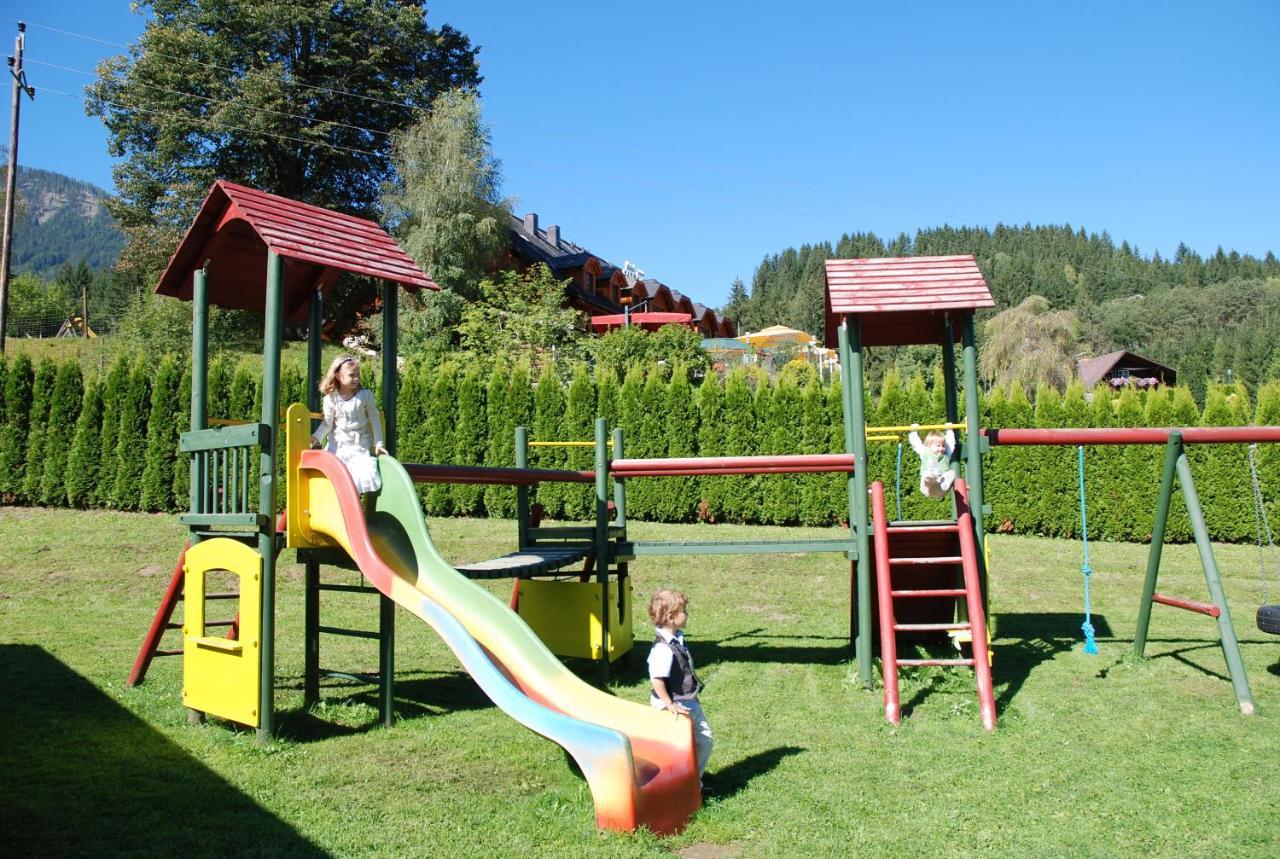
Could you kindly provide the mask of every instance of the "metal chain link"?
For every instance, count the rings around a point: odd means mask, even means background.
[[[1266,553],[1263,544],[1264,534],[1267,543],[1270,547],[1272,564],[1280,579],[1280,554],[1273,537],[1265,507],[1265,501],[1262,491],[1256,459],[1257,442],[1249,445],[1248,453],[1254,504],[1259,564],[1259,573],[1261,593],[1261,604],[1267,604],[1267,590],[1269,579],[1267,574]]]

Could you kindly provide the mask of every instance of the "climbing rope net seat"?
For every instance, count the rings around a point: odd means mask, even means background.
[[[1260,603],[1256,617],[1257,626],[1262,631],[1280,635],[1280,604],[1268,604],[1268,559],[1276,577],[1280,581],[1280,552],[1277,548],[1270,525],[1260,481],[1257,459],[1257,443],[1249,444],[1248,454],[1254,505],[1258,554],[1260,589]]]

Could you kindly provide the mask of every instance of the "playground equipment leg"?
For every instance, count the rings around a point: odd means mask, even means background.
[[[1135,654],[1143,656],[1148,631],[1152,601],[1158,601],[1215,617],[1219,628],[1220,641],[1240,710],[1247,715],[1254,713],[1255,708],[1212,546],[1180,433],[1172,432],[1169,437],[1152,535],[1152,542],[1135,640]],[[1191,522],[1194,537],[1214,611],[1207,607],[1166,598],[1158,599],[1155,588],[1175,471]]]
[[[283,325],[282,305],[283,261],[274,251],[269,251],[265,311],[263,356],[264,360],[261,423],[271,428],[270,436],[259,457],[259,508],[264,524],[260,526],[258,544],[263,563],[260,585],[261,608],[260,687],[258,740],[264,742],[274,734],[274,614],[276,542],[275,523],[275,485],[279,387]]]
[[[304,609],[304,706],[310,707],[319,702],[320,660],[319,650],[320,576],[320,566],[318,562],[308,560],[305,564]]]
[[[869,527],[867,512],[867,461],[865,437],[865,418],[862,391],[863,368],[860,324],[855,318],[852,327],[846,319],[838,329],[839,349],[842,369],[842,386],[846,449],[855,456],[855,467],[849,478],[849,500],[850,526],[856,539],[857,557],[851,569],[854,581],[852,618],[855,655],[861,682],[868,687],[872,685],[873,671],[872,663],[871,570]]]
[[[611,607],[609,600],[609,567],[608,466],[608,432],[606,418],[596,418],[594,434],[595,448],[594,466],[595,470],[595,529],[594,540],[595,544],[597,580],[601,588],[601,620],[602,632],[601,663],[602,683],[607,683],[609,678],[610,658]],[[620,575],[618,585],[620,599],[624,591]]]
[[[966,460],[965,477],[969,492],[969,498],[976,541],[980,588],[982,592],[984,613],[989,609],[984,517],[985,512],[982,449],[983,441],[980,429],[981,418],[978,391],[978,361],[973,316],[969,315],[965,319],[962,331],[967,434],[965,449]]]
[[[383,281],[383,350],[382,373],[382,406],[387,430],[385,444],[389,453],[394,456],[397,452],[398,368],[396,358],[398,351],[398,284],[388,281]],[[394,723],[394,672],[395,604],[390,598],[382,595],[379,599],[379,654],[380,700],[384,727],[391,727]]]

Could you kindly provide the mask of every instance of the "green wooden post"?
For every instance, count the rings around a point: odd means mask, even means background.
[[[870,564],[870,546],[867,511],[867,462],[863,389],[864,384],[860,322],[856,317],[851,324],[846,316],[837,330],[842,375],[843,413],[846,449],[855,456],[855,468],[848,481],[850,526],[857,548],[854,595],[856,606],[852,616],[855,655],[861,681],[869,687],[873,678]]]
[[[1241,712],[1247,715],[1253,714],[1255,709],[1238,643],[1231,620],[1229,609],[1212,546],[1194,484],[1185,450],[1178,455],[1177,466],[1178,478],[1191,522],[1196,544],[1211,597],[1219,612],[1217,619],[1223,651],[1229,670],[1232,684]]]
[[[382,366],[382,409],[385,420],[385,445],[390,455],[395,456],[397,448],[398,357],[398,283],[383,281],[383,343]],[[379,595],[379,664],[381,708],[384,726],[391,727],[394,723],[394,671],[395,603],[384,595]]]
[[[597,417],[595,424],[595,532],[596,566],[597,580],[601,589],[602,650],[601,659],[602,683],[608,683],[610,668],[609,649],[612,611],[610,606],[609,585],[608,486],[607,474],[608,462],[607,444],[608,432],[605,418]],[[619,598],[621,599],[621,581],[619,581]]]
[[[268,251],[264,331],[263,362],[263,386],[260,422],[268,427],[266,442],[259,457],[260,511],[262,518],[258,538],[259,552],[263,560],[261,587],[261,626],[259,719],[258,740],[265,741],[272,736],[274,728],[274,619],[275,597],[275,491],[276,455],[279,420],[279,385],[283,328],[282,299],[283,277],[283,260],[273,251]]]
[[[191,398],[191,413],[190,430],[195,431],[207,429],[208,329],[208,303],[207,270],[202,268],[195,271],[193,277],[193,322]],[[200,466],[202,456],[193,454],[190,465],[189,510],[195,511],[204,485],[204,475]],[[199,534],[191,528],[190,539],[193,544],[199,540]]]
[[[989,613],[984,519],[985,515],[982,452],[983,440],[980,434],[980,413],[978,379],[978,362],[973,314],[969,313],[965,318],[962,330],[966,411],[966,460],[965,475],[968,486],[978,554],[980,587],[982,592],[984,612]]]
[[[521,485],[517,487],[517,510],[518,548],[522,550],[529,547],[529,518],[530,514],[529,487]],[[515,467],[519,469],[528,469],[528,435],[527,428],[519,425],[515,430]]]
[[[958,423],[958,384],[955,359],[953,326],[948,314],[944,316],[941,335],[946,422],[951,423]]]
[[[626,523],[625,481],[614,478],[615,524],[625,529]],[[612,438],[613,442],[612,459],[620,459],[624,458],[623,447],[623,429],[619,427],[613,430]],[[626,539],[624,532],[622,539]]]
[[[319,702],[320,661],[319,652],[319,605],[320,563],[308,559],[305,564],[304,599],[304,705],[309,707]],[[309,312],[307,354],[307,406],[310,411],[318,412],[322,406],[318,385],[323,372],[321,365],[324,294],[318,290],[313,293],[309,302]],[[309,421],[308,426],[314,429],[314,421]]]
[[[1148,633],[1152,606],[1161,558],[1177,462],[1183,450],[1181,432],[1174,431],[1169,434],[1156,506],[1142,598],[1140,603],[1134,642],[1134,654],[1143,657]]]

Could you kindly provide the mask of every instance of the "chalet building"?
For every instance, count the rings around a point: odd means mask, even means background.
[[[1175,385],[1177,376],[1174,369],[1128,351],[1121,350],[1093,358],[1078,361],[1078,372],[1086,392],[1092,391],[1099,383],[1107,383],[1116,388],[1131,386],[1146,388]]]
[[[619,299],[628,282],[621,268],[596,257],[587,250],[562,237],[558,226],[552,225],[540,228],[537,213],[527,213],[522,219],[510,215],[511,245],[499,268],[522,271],[539,263],[545,264],[558,279],[569,281],[566,291],[566,304],[592,317],[621,315],[625,310]],[[640,309],[647,313],[686,313],[691,317],[691,324],[704,338],[735,337],[737,333],[735,323],[652,278],[636,281],[631,291],[633,313]]]

